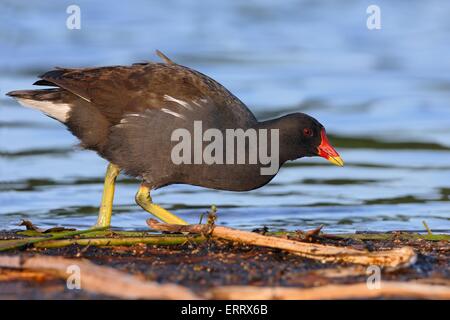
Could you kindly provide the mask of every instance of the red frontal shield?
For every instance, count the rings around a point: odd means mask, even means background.
[[[337,152],[331,145],[328,139],[326,134],[325,129],[322,129],[321,134],[321,143],[318,148],[318,155],[328,160],[332,163],[338,166],[343,166],[344,164],[343,160],[342,160]]]

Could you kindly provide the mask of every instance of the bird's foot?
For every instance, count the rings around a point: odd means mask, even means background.
[[[179,217],[158,205],[153,203],[150,194],[150,188],[144,184],[142,184],[139,189],[135,197],[136,203],[140,206],[146,211],[150,213],[162,221],[166,223],[171,224],[188,225],[188,223]]]

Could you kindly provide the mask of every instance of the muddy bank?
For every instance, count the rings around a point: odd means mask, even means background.
[[[334,284],[346,284],[367,283],[367,267],[346,263],[323,263],[279,250],[248,245],[227,241],[210,239],[202,242],[186,241],[182,244],[168,245],[159,245],[137,244],[129,246],[104,247],[72,245],[59,248],[37,248],[32,246],[18,250],[8,250],[0,255],[19,255],[26,257],[42,255],[49,256],[58,256],[75,259],[86,259],[97,265],[107,266],[137,276],[144,280],[184,285],[199,294],[213,287],[234,285],[273,286],[308,288]],[[391,233],[384,236],[380,234],[348,235],[344,237],[326,236],[299,241],[312,241],[364,250],[374,251],[392,249],[407,246],[412,247],[417,254],[417,260],[413,265],[393,271],[382,270],[381,280],[390,281],[414,281],[425,283],[450,286],[450,246],[445,236],[440,240],[428,240],[406,233]],[[107,296],[95,294],[82,290],[68,290],[64,279],[42,271],[16,270],[0,268],[0,299],[77,299],[110,298]],[[25,238],[15,232],[1,232],[0,237],[4,239]],[[297,234],[281,235],[281,237],[298,238]]]

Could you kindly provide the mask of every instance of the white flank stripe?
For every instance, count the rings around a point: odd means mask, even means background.
[[[71,109],[71,105],[63,103],[56,103],[49,101],[40,101],[29,99],[17,98],[17,100],[21,105],[35,109],[39,110],[51,117],[52,117],[64,123],[67,121],[68,115]]]
[[[173,111],[169,110],[165,108],[162,108],[161,111],[166,112],[164,113],[170,114],[176,117],[184,119],[186,118],[182,115]]]
[[[196,101],[192,101],[193,103],[194,104],[199,107],[202,107],[202,105]]]
[[[187,109],[192,110],[192,107],[185,101],[174,98],[168,95],[164,95],[164,100],[174,102],[182,106]]]

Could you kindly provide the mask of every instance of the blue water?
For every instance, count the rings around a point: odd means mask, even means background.
[[[62,125],[36,111],[25,109],[3,94],[11,90],[31,88],[38,74],[57,66],[78,66],[116,65],[157,59],[153,49],[160,49],[176,62],[194,68],[215,78],[239,97],[262,119],[294,111],[306,112],[323,122],[347,166],[338,168],[321,159],[301,159],[284,168],[270,184],[260,189],[244,193],[224,192],[183,185],[169,186],[152,194],[155,201],[193,223],[213,203],[219,207],[219,223],[249,229],[266,225],[274,229],[307,229],[323,223],[327,232],[406,230],[423,230],[423,219],[433,230],[450,231],[450,1],[376,1],[381,9],[381,30],[367,30],[366,23],[368,1],[185,1],[181,0],[110,2],[76,0],[81,9],[81,30],[66,29],[66,7],[73,2],[59,1],[14,1],[0,2],[0,229],[13,229],[21,219],[26,218],[43,227],[61,225],[82,228],[92,225],[96,219],[106,162],[94,153],[73,148],[78,142]],[[113,227],[142,230],[149,215],[135,205],[134,196],[139,182],[122,176],[117,187]]]

